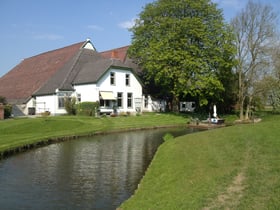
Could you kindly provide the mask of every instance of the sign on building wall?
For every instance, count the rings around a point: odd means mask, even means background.
[[[134,99],[135,101],[135,108],[137,112],[141,112],[142,102],[142,98],[136,98]]]

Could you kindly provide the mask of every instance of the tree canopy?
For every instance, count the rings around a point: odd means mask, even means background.
[[[142,67],[145,80],[153,83],[172,96],[173,102],[177,102],[180,97],[192,96],[198,98],[200,105],[206,105],[211,97],[221,101],[221,93],[225,90],[222,78],[231,73],[234,57],[234,48],[232,42],[232,36],[228,26],[224,21],[222,11],[216,7],[218,6],[209,0],[159,0],[147,5],[139,15],[135,25],[131,30],[133,33],[132,44],[129,50],[129,55]]]

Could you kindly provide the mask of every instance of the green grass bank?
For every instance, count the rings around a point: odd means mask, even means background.
[[[134,195],[128,200],[121,205],[120,209],[146,210],[151,209],[155,210],[160,209],[174,210],[181,209],[201,209],[205,210],[214,209],[280,209],[280,116],[267,116],[259,123],[238,125],[195,133],[168,140],[160,146],[151,164]]]
[[[133,129],[141,129],[165,126],[173,126],[186,125],[189,119],[188,117],[180,115],[166,114],[146,114],[141,116],[119,117],[105,117],[99,118],[75,116],[65,116],[29,118],[20,118],[0,121],[0,158],[7,155],[34,147],[58,141],[84,136],[94,135],[98,133],[107,132],[112,132]]]

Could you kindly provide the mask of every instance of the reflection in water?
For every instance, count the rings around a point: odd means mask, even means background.
[[[181,135],[191,131],[184,129],[163,129],[158,130],[138,131],[131,132],[97,136],[50,145],[46,147],[40,148],[0,161],[0,209],[16,209],[116,209],[121,203],[132,195],[152,158],[157,148],[162,143],[162,137],[167,131],[175,135]]]

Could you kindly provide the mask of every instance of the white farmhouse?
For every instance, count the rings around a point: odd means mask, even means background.
[[[135,113],[142,111],[158,111],[150,104],[154,103],[148,95],[143,95],[141,82],[137,76],[137,67],[127,56],[127,51],[128,47],[124,47],[100,53],[96,51],[90,40],[85,41],[87,42],[82,42],[25,59],[18,65],[0,79],[0,96],[5,96],[9,103],[14,104],[14,115],[18,115],[39,114],[47,111],[54,115],[65,114],[66,112],[64,105],[65,97],[76,97],[78,102],[100,102],[100,113],[125,112]]]

